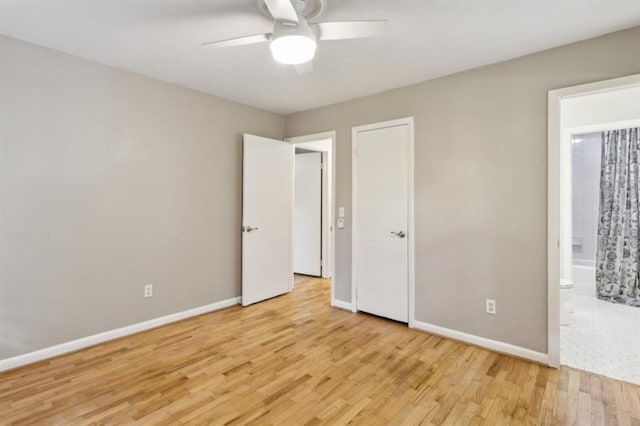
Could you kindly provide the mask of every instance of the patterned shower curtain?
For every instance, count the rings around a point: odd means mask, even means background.
[[[604,132],[603,134],[600,188],[600,203],[596,265],[596,284],[598,299],[640,307],[640,247],[640,232],[639,228],[640,214],[640,128],[633,128]]]

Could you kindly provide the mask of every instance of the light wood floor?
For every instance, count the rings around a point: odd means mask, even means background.
[[[0,424],[160,424],[336,424],[476,424],[603,424],[640,425],[640,387],[567,368],[555,370],[414,330],[400,324],[363,314],[356,314],[329,307],[329,286],[325,280],[298,277],[296,289],[290,294],[246,308],[233,307],[92,347],[75,353],[0,374]]]

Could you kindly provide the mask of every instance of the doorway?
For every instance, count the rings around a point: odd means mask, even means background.
[[[285,140],[294,146],[295,158],[294,184],[293,255],[294,273],[296,277],[293,283],[318,282],[304,277],[320,277],[331,281],[331,303],[334,307],[334,288],[333,277],[335,244],[333,211],[335,207],[335,172],[334,168],[335,154],[335,132],[331,131],[290,138]]]
[[[330,278],[331,264],[329,250],[332,230],[331,221],[331,190],[330,185],[331,159],[331,139],[296,144],[295,151],[294,206],[294,273],[319,277]]]
[[[300,274],[319,277],[322,273],[323,260],[322,253],[322,193],[323,189],[322,180],[322,153],[298,148],[295,149],[294,174],[294,248],[293,252],[294,274]]]
[[[352,262],[352,306],[357,310],[380,316],[412,325],[414,316],[413,291],[413,248],[414,244],[413,209],[413,117],[355,127],[352,133],[352,199],[353,221]]]
[[[602,254],[603,238],[598,236],[605,221],[600,216],[603,211],[603,182],[606,149],[605,140],[629,129],[640,126],[640,75],[557,90],[549,92],[548,225],[548,325],[549,364],[553,366],[565,365],[640,384],[640,308],[607,302],[596,285],[596,272],[603,267],[596,259]]]

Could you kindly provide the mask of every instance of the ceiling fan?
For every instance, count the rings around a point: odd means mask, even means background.
[[[388,21],[384,20],[339,21],[331,22],[309,23],[303,13],[307,9],[306,0],[259,0],[274,20],[274,27],[272,33],[255,34],[236,38],[202,43],[201,45],[225,48],[265,42],[269,42],[273,59],[280,63],[295,66],[299,74],[303,74],[312,70],[311,61],[314,58],[318,41],[375,37],[384,34]],[[324,10],[325,0],[319,0],[314,12],[307,16],[315,18]]]

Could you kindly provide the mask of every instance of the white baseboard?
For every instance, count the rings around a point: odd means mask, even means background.
[[[478,346],[494,351],[515,356],[543,364],[548,366],[548,354],[542,353],[525,348],[494,340],[442,327],[419,321],[413,321],[413,327],[416,329]]]
[[[85,337],[14,357],[0,360],[0,371],[4,371],[81,349],[120,337],[157,327],[187,318],[233,306],[241,302],[240,296],[203,306],[157,318],[116,329],[100,333]]]
[[[352,304],[350,303],[338,300],[332,300],[331,302],[331,306],[342,309],[352,311]]]

